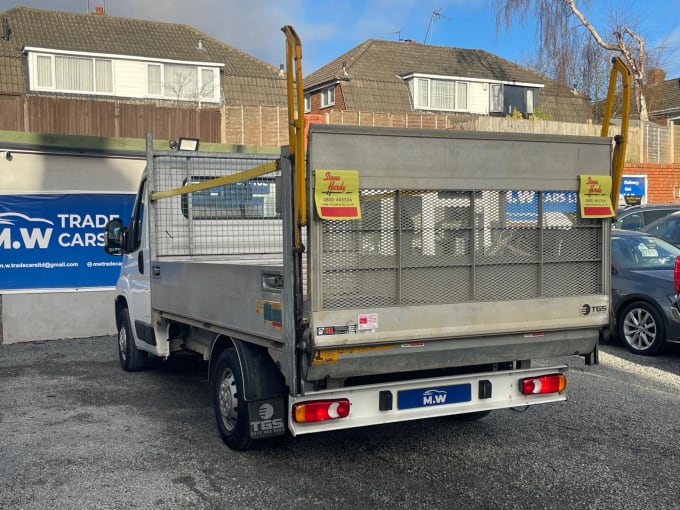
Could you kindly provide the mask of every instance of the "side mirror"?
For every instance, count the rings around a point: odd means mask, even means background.
[[[125,253],[127,233],[127,229],[119,218],[115,218],[106,223],[105,229],[105,243],[104,248],[105,252],[111,255],[121,255]]]

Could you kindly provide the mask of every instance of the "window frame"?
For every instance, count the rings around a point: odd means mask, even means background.
[[[413,106],[414,110],[424,110],[454,112],[470,112],[469,87],[470,82],[466,80],[440,77],[414,76],[411,80],[411,86]],[[453,107],[449,108],[433,104],[435,95],[433,91],[436,87],[437,90],[436,97],[441,97],[441,101],[446,101],[447,95]],[[465,90],[465,98],[464,103],[460,100],[462,88]]]
[[[175,94],[166,95],[162,88],[162,70],[165,65],[178,65],[193,69],[191,76],[196,76],[196,85],[190,94],[183,94],[180,98],[180,102],[218,105],[224,102],[222,83],[223,63],[204,61],[189,61],[166,59],[152,59],[142,56],[62,50],[38,46],[26,46],[22,49],[27,59],[29,91],[37,93],[54,93],[75,96],[88,96],[132,98],[140,100],[178,100]],[[154,66],[160,76],[153,88],[148,66]],[[55,62],[63,57],[59,63],[60,71]]]
[[[335,96],[335,85],[323,88],[320,93],[321,95],[321,108],[327,108],[335,105],[336,101]]]
[[[211,103],[219,101],[219,94],[216,86],[219,82],[219,77],[216,78],[217,70],[211,67],[159,62],[150,62],[146,64],[147,72],[146,97],[170,100],[190,102],[209,102]],[[191,95],[187,96],[174,93],[167,85],[165,80],[166,72],[166,67],[177,69],[182,68],[195,72],[196,76],[195,84],[191,90]],[[151,83],[149,77],[151,68],[160,68],[160,93],[150,91]],[[203,95],[204,87],[204,78],[206,70],[212,74],[212,95]]]
[[[503,85],[502,83],[491,83],[489,87],[489,112],[491,113],[502,114],[504,110]]]
[[[35,67],[35,79],[30,80],[32,90],[39,91],[46,91],[62,93],[96,95],[109,96],[113,95],[115,88],[115,77],[113,59],[96,56],[44,53],[36,52],[34,61]],[[60,78],[57,70],[57,59],[89,62],[89,66],[90,80],[92,85],[91,89],[83,89],[64,87],[59,87],[57,84]],[[99,78],[98,64],[108,64],[109,69],[108,72],[110,76],[110,90],[97,90],[100,76]],[[40,75],[41,67],[38,62],[45,59],[49,60],[49,71],[50,76],[48,80],[43,79],[46,77]],[[45,84],[49,81],[49,85]]]

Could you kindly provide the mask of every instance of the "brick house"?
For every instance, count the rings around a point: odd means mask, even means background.
[[[530,116],[565,122],[586,122],[592,120],[592,110],[586,99],[554,81],[483,50],[433,46],[410,42],[396,42],[370,39],[352,49],[309,75],[305,81],[305,110],[310,113],[344,110],[398,114],[424,113],[443,114],[460,117],[475,115],[499,116],[514,115]]]
[[[645,89],[647,105],[650,118],[659,123],[665,124],[672,123],[676,125],[680,125],[680,77],[672,79],[666,80],[666,73],[660,69],[653,69],[649,71],[647,85]]]
[[[206,142],[231,142],[224,136],[230,122],[225,117],[226,107],[286,106],[285,76],[276,68],[245,53],[222,43],[187,25],[149,21],[109,16],[99,7],[92,15],[19,7],[0,13],[0,129],[33,132],[140,138],[148,130],[152,130],[156,138],[170,138],[178,136],[198,136]],[[285,115],[282,124],[286,130]]]

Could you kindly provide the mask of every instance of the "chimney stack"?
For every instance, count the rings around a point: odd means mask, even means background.
[[[9,26],[9,22],[8,18],[4,17],[6,18],[2,18],[2,40],[7,41],[9,41],[11,31]]]
[[[96,6],[93,14],[98,15],[103,15],[105,14],[103,6]]]

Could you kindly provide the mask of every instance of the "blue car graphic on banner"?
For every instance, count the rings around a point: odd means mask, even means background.
[[[104,226],[112,217],[129,218],[134,202],[134,194],[80,194],[67,194],[0,195],[0,290],[74,289],[96,287],[110,287],[115,285],[122,261],[104,253]]]

